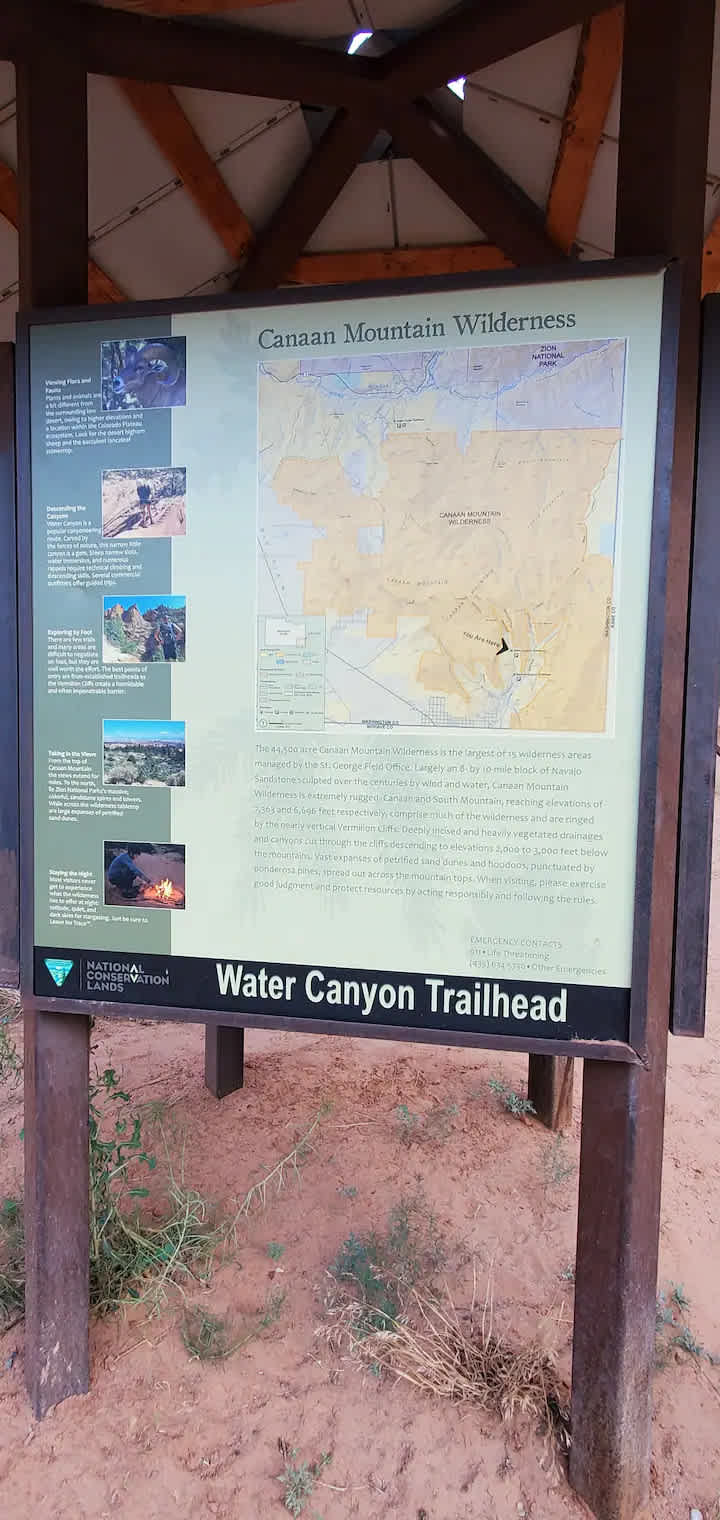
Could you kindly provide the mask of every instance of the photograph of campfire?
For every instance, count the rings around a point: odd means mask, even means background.
[[[185,893],[185,849],[184,845],[125,841],[107,841],[104,845],[104,903],[110,906],[130,906],[143,909],[151,908],[184,909],[186,904]]]

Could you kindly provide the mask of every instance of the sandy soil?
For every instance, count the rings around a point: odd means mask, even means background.
[[[156,519],[151,526],[144,528],[137,527],[130,531],[121,531],[117,537],[129,537],[148,538],[174,536],[184,536],[186,532],[186,523],[185,502],[183,498],[168,498],[166,509],[162,503],[153,509],[153,515]]]
[[[92,1326],[92,1392],[59,1406],[40,1426],[32,1419],[24,1393],[22,1327],[0,1337],[0,1509],[3,1519],[121,1520],[266,1520],[283,1515],[279,1438],[298,1449],[300,1462],[333,1451],[304,1515],[306,1520],[523,1520],[566,1520],[588,1514],[561,1476],[551,1479],[543,1468],[543,1445],[532,1429],[512,1433],[488,1416],[433,1400],[330,1352],[322,1335],[326,1269],[348,1234],[383,1225],[391,1204],[420,1187],[435,1209],[449,1255],[447,1282],[459,1305],[470,1299],[473,1254],[482,1278],[493,1260],[497,1323],[525,1339],[541,1334],[557,1346],[561,1367],[568,1372],[573,1286],[562,1276],[574,1254],[576,1171],[563,1182],[549,1181],[550,1138],[543,1129],[500,1112],[487,1080],[499,1072],[517,1088],[525,1076],[522,1057],[353,1040],[247,1032],[246,1088],[219,1105],[202,1086],[202,1031],[194,1026],[104,1023],[95,1029],[93,1060],[97,1065],[114,1064],[138,1103],[167,1099],[176,1155],[184,1133],[187,1180],[228,1209],[267,1166],[287,1152],[325,1102],[333,1104],[300,1177],[243,1228],[236,1260],[221,1266],[202,1300],[211,1311],[240,1319],[261,1309],[274,1285],[288,1295],[277,1324],[227,1362],[215,1366],[190,1360],[180,1340],[176,1310],[151,1321],[119,1316]],[[720,1353],[720,1296],[717,1291],[720,1226],[720,906],[711,949],[710,1029],[707,1040],[671,1042],[659,1283],[682,1283],[689,1298],[691,1331],[709,1350]],[[720,1495],[720,1369],[676,1351],[656,1382],[651,1520],[687,1520],[691,1505],[713,1520]],[[21,1172],[21,1095],[7,1086],[0,1090],[0,1194],[18,1189]],[[446,1141],[399,1143],[396,1105],[424,1114],[448,1101],[458,1107]],[[563,1161],[578,1161],[578,1101]],[[285,1247],[277,1276],[267,1246],[274,1241]]]

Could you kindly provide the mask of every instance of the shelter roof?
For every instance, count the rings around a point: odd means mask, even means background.
[[[95,298],[138,299],[219,293],[233,281],[253,239],[267,227],[332,119],[332,104],[224,93],[180,86],[128,84],[108,76],[89,76],[89,207]],[[552,193],[559,171],[579,203],[570,216],[573,250],[582,258],[606,258],[612,254],[619,117],[619,47],[607,27],[592,45],[588,22],[564,30],[465,78],[463,99],[445,87],[431,93],[432,110],[455,133],[463,132],[532,203],[555,240],[565,235],[552,224]],[[399,140],[381,129],[367,145],[304,242],[304,258],[283,273],[284,281],[362,276],[382,269],[339,261],[323,264],[317,256],[391,250],[396,263],[402,250],[455,249],[458,268],[503,262],[509,251],[483,222],[436,181]],[[227,0],[91,0],[106,8],[194,19],[235,33],[249,29],[345,53],[359,30],[373,34],[360,51],[374,57],[404,43],[448,13],[446,0],[260,0],[244,5]],[[0,339],[13,336],[17,294],[15,81],[11,63],[0,65]],[[713,231],[720,203],[720,35],[716,34],[713,98],[707,177],[707,286],[720,283],[720,234]],[[581,164],[573,160],[572,111],[578,107],[578,82],[581,106],[596,117],[590,147]],[[407,262],[408,272],[420,271],[424,257],[418,251]],[[424,261],[435,273],[442,255]],[[194,166],[188,163],[188,141],[195,146]]]

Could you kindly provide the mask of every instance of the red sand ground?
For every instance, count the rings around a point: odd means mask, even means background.
[[[246,1090],[218,1104],[202,1086],[202,1031],[195,1027],[103,1023],[95,1031],[94,1062],[115,1065],[138,1103],[167,1099],[174,1135],[186,1134],[186,1180],[229,1208],[264,1168],[289,1150],[326,1100],[333,1104],[300,1177],[243,1228],[236,1261],[220,1267],[208,1292],[194,1295],[215,1313],[255,1314],[278,1283],[288,1294],[278,1324],[226,1362],[215,1366],[188,1359],[172,1310],[147,1324],[134,1314],[93,1324],[91,1394],[59,1406],[41,1425],[30,1414],[23,1387],[23,1337],[20,1325],[0,1338],[0,1513],[4,1520],[169,1520],[272,1520],[283,1515],[279,1437],[298,1450],[300,1462],[333,1452],[304,1514],[306,1520],[382,1520],[550,1520],[587,1515],[561,1475],[552,1480],[543,1468],[543,1444],[531,1428],[514,1435],[489,1416],[426,1397],[330,1352],[322,1337],[324,1273],[348,1233],[382,1225],[393,1202],[421,1186],[435,1209],[449,1252],[447,1282],[458,1305],[470,1302],[473,1253],[482,1281],[493,1260],[497,1324],[529,1339],[541,1329],[555,1344],[568,1372],[573,1288],[561,1275],[574,1253],[576,1176],[548,1185],[547,1160],[551,1139],[543,1129],[500,1112],[487,1080],[499,1072],[517,1088],[524,1080],[524,1058],[345,1039],[247,1033]],[[720,1296],[717,1291],[720,1224],[720,908],[711,949],[710,1029],[707,1040],[671,1042],[659,1282],[681,1282],[689,1297],[692,1332],[709,1350],[720,1353]],[[709,1520],[720,1516],[720,1369],[678,1351],[656,1378],[651,1520],[686,1520],[693,1505]],[[0,1195],[18,1189],[21,1172],[21,1095],[7,1085],[0,1090]],[[401,1145],[395,1111],[400,1102],[421,1115],[449,1101],[459,1106],[447,1141]],[[576,1162],[580,1119],[577,1104],[566,1156]],[[285,1247],[277,1277],[266,1247],[273,1240]]]

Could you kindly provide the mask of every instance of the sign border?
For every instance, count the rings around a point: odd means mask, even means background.
[[[19,812],[18,783],[18,685],[16,581],[17,577],[15,433],[15,359],[13,342],[1,342],[0,347],[0,647],[5,650],[0,678],[0,708],[6,717],[1,739],[2,769],[0,776],[0,988],[16,990],[19,982],[18,824]]]
[[[682,267],[676,260],[643,258],[579,263],[559,267],[395,281],[237,293],[213,297],[29,310],[17,319],[18,568],[20,759],[20,977],[24,1010],[120,1018],[140,1018],[342,1035],[646,1064],[645,1036],[650,965],[650,924],[654,894],[677,890],[677,847],[670,882],[668,866],[656,859],[654,845],[656,806],[660,780],[658,766],[663,647]],[[462,290],[491,292],[508,288],[649,275],[664,274],[661,323],[639,795],[629,1033],[628,1043],[602,1040],[561,1040],[405,1026],[371,1025],[276,1015],[39,996],[34,993],[34,948],[33,621],[30,366],[30,340],[33,327],[79,322],[85,323],[143,317],[150,320],[173,315],[284,306]]]
[[[680,795],[678,881],[675,932],[671,1032],[679,1036],[702,1037],[705,1031],[715,789],[717,765],[718,708],[720,697],[720,609],[716,569],[720,552],[720,514],[717,509],[718,411],[720,404],[720,295],[713,293],[703,299],[696,470],[686,669],[682,772]]]

